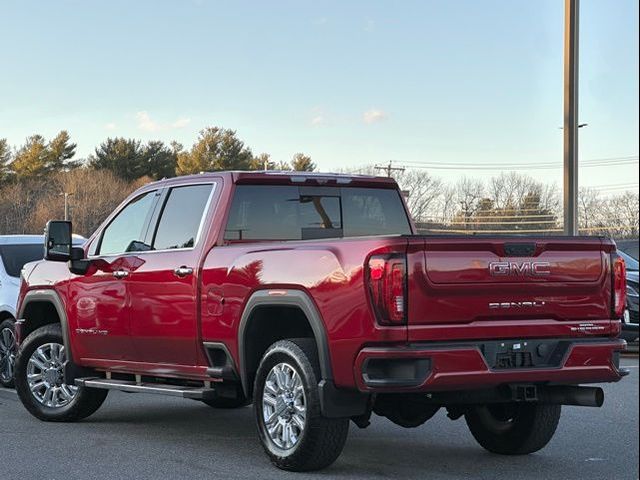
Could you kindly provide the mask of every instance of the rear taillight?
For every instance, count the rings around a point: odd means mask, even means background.
[[[371,257],[368,264],[368,279],[373,303],[379,323],[387,325],[401,325],[406,323],[406,261],[404,256],[395,256],[381,255]]]
[[[613,310],[614,318],[621,318],[624,314],[626,306],[626,267],[624,259],[614,254],[612,257],[613,283]]]

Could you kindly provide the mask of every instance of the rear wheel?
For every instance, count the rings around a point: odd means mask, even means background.
[[[254,390],[254,408],[260,438],[265,451],[274,465],[284,470],[297,471],[308,471],[321,469],[333,463],[341,453],[348,435],[349,419],[331,419],[323,417],[321,413],[318,386],[320,374],[315,343],[307,339],[277,341],[264,354],[256,375]]]
[[[561,405],[526,403],[509,403],[472,407],[465,415],[467,424],[476,441],[485,449],[494,453],[509,455],[519,455],[533,453],[545,447],[553,436],[557,428],[561,413]]]
[[[1,385],[7,388],[14,388],[14,371],[16,352],[15,329],[13,319],[8,318],[0,323],[0,385]]]
[[[50,421],[70,422],[85,418],[94,413],[103,403],[109,391],[101,389],[95,389],[65,384],[63,370],[67,358],[62,336],[60,324],[50,324],[39,328],[30,334],[21,345],[16,358],[15,373],[15,384],[17,392],[23,404],[30,413],[41,420]]]

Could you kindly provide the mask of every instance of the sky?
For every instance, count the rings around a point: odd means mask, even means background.
[[[202,128],[214,125],[234,129],[255,154],[268,152],[275,161],[288,160],[297,152],[309,154],[323,172],[389,163],[418,167],[451,182],[463,175],[482,178],[516,167],[540,180],[562,184],[563,0],[541,0],[298,1],[240,2],[198,0],[170,1],[61,1],[0,0],[0,137],[17,146],[35,132],[49,138],[66,128],[78,146],[78,157],[85,157],[107,137],[119,136],[179,142],[190,148]],[[638,191],[638,67],[638,0],[582,0],[580,24],[580,122],[589,124],[580,130],[580,185],[598,187],[602,192]]]

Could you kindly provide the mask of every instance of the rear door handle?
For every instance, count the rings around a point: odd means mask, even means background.
[[[118,279],[122,279],[128,277],[129,273],[129,272],[122,270],[118,270],[113,272],[113,276]]]
[[[193,268],[184,266],[177,267],[179,268],[174,269],[174,274],[179,277],[185,277],[192,274],[193,272]]]

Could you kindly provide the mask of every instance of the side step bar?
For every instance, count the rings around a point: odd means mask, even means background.
[[[159,394],[200,400],[213,398],[217,395],[213,388],[201,387],[185,387],[167,384],[151,383],[138,383],[131,381],[108,379],[91,377],[89,378],[78,378],[74,381],[77,386],[84,387],[118,390],[126,392],[139,393]]]

